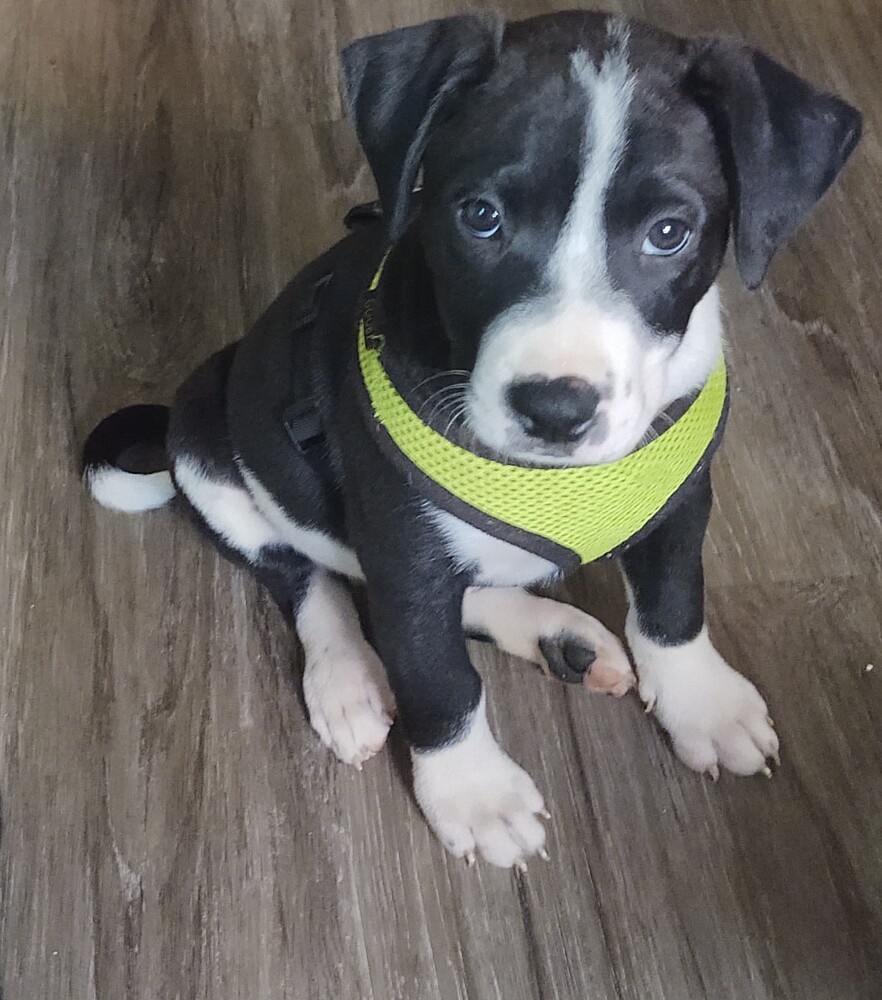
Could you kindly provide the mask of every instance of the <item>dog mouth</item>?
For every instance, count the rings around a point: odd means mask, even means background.
[[[641,445],[642,437],[631,436],[627,443],[611,445],[607,442],[605,433],[597,443],[593,443],[588,434],[579,441],[565,444],[553,443],[528,444],[528,438],[523,444],[515,443],[502,449],[500,453],[504,458],[519,464],[527,465],[561,467],[601,465],[610,463],[625,457]]]
[[[410,405],[422,421],[448,440],[464,449],[499,462],[535,467],[559,467],[601,465],[619,460],[657,437],[673,420],[663,412],[653,418],[637,412],[618,413],[613,424],[609,399],[584,426],[575,426],[564,440],[549,440],[531,433],[508,412],[504,403],[488,408],[476,399],[469,371],[452,369],[433,374],[417,385],[409,396]]]
[[[507,458],[524,464],[553,465],[596,464],[607,460],[604,456],[604,445],[608,432],[608,422],[605,414],[601,414],[584,427],[575,428],[568,440],[562,441],[546,441],[519,430],[513,430],[509,440],[501,450]],[[596,461],[579,460],[579,455],[598,453],[601,457]]]
[[[653,412],[633,394],[630,398],[617,401],[614,394],[610,394],[591,419],[568,428],[566,433],[545,435],[530,432],[535,429],[511,412],[501,400],[494,406],[488,406],[476,397],[470,386],[461,415],[445,435],[473,451],[484,454],[504,463],[543,467],[564,467],[602,465],[621,459],[656,437],[673,422],[662,413],[653,420]]]

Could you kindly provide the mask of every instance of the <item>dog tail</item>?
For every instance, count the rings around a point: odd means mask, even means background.
[[[170,408],[159,405],[135,405],[118,410],[100,422],[90,434],[84,446],[82,461],[83,478],[94,499],[107,508],[131,513],[155,509],[168,503],[177,491],[169,467],[166,444]]]

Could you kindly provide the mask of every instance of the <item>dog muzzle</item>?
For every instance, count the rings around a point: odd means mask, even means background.
[[[720,441],[728,412],[727,370],[722,359],[695,398],[675,402],[665,413],[667,425],[654,440],[617,461],[599,465],[572,467],[533,467],[499,462],[464,449],[422,421],[393,384],[382,364],[383,337],[374,327],[374,305],[383,269],[382,262],[366,295],[358,330],[358,358],[368,422],[382,451],[421,495],[433,504],[481,530],[558,564],[563,570],[620,553],[652,531],[687,494],[706,469]]]

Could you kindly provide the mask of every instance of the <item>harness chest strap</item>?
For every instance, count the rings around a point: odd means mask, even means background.
[[[358,358],[369,421],[379,444],[421,494],[438,506],[482,530],[556,562],[565,569],[618,553],[646,534],[681,499],[708,464],[721,438],[728,407],[726,367],[722,359],[684,413],[647,445],[617,461],[603,465],[572,467],[528,467],[498,462],[463,449],[423,422],[400,394],[385,371],[381,359],[383,339],[373,327],[373,305],[382,272],[382,263],[369,289],[358,329]]]

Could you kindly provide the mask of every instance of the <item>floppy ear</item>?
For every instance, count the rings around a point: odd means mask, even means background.
[[[751,289],[759,285],[776,250],[791,236],[836,177],[861,136],[861,116],[853,107],[835,96],[821,92],[759,52],[725,39],[696,40],[696,57],[686,84],[707,114],[715,132],[734,207],[735,255],[743,281]]]
[[[411,192],[432,123],[469,87],[488,77],[499,50],[503,25],[501,18],[492,14],[473,14],[437,20],[356,41],[341,53],[349,105],[356,131],[375,178],[390,235],[395,238],[403,228]]]

